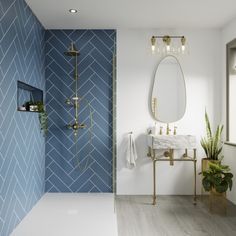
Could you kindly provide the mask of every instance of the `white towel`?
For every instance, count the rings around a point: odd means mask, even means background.
[[[128,139],[128,144],[126,156],[127,166],[129,168],[134,168],[136,166],[137,154],[137,153],[134,140],[133,138],[133,134],[131,133],[130,132]]]

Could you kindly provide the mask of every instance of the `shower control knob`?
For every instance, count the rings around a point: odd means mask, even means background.
[[[87,127],[86,126],[85,124],[81,124],[80,126],[79,124],[79,128],[83,129]]]
[[[75,131],[77,131],[77,130],[86,128],[86,125],[84,124],[80,124],[77,122],[73,123],[75,124],[71,124],[67,125],[67,128],[72,129]]]
[[[74,130],[78,130],[80,128],[78,123],[76,121],[72,126],[72,127]]]

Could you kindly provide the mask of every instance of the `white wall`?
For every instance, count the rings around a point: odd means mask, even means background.
[[[221,47],[222,51],[222,93],[222,119],[224,124],[226,124],[226,44],[236,38],[236,19],[223,28],[222,33],[222,43]],[[224,157],[225,164],[230,165],[232,173],[234,174],[233,184],[234,184],[232,191],[227,194],[228,198],[233,202],[236,204],[236,147],[225,145],[224,148],[224,153],[225,159]]]
[[[178,127],[177,134],[192,134],[197,136],[198,146],[198,172],[200,169],[200,161],[204,154],[199,144],[200,137],[205,134],[204,111],[206,106],[210,116],[214,122],[219,122],[221,115],[221,96],[218,95],[221,91],[220,84],[221,63],[220,56],[220,31],[216,30],[169,30],[165,31],[155,30],[135,30],[121,29],[117,31],[117,148],[117,194],[152,194],[152,166],[151,162],[147,157],[146,133],[147,129],[154,124],[154,120],[152,119],[148,108],[150,91],[156,67],[161,58],[156,55],[151,55],[150,44],[150,39],[152,35],[173,34],[185,35],[188,41],[190,49],[190,55],[179,58],[186,79],[187,95],[187,108],[186,113],[182,120],[176,123]],[[167,163],[158,163],[157,172],[157,188],[158,194],[193,194],[193,163],[177,163],[172,167]],[[137,167],[132,170],[125,168],[125,154],[128,134],[131,130],[134,134],[138,153]],[[200,179],[198,175],[198,192],[200,192]]]

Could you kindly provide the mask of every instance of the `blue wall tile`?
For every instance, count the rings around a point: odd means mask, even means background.
[[[46,99],[47,109],[49,116],[49,133],[46,144],[46,192],[112,192],[112,64],[116,34],[115,30],[51,30],[46,32]],[[94,124],[92,130],[93,132],[92,143],[89,142],[88,129],[80,130],[78,138],[78,155],[75,155],[75,144],[72,131],[67,129],[65,126],[73,121],[74,113],[73,109],[66,106],[65,101],[67,97],[72,97],[74,84],[73,77],[74,64],[73,59],[64,55],[72,41],[76,43],[76,46],[80,52],[78,67],[79,75],[79,87],[78,92],[80,97],[84,97],[91,103],[93,110],[93,116]],[[79,118],[81,122],[89,123],[89,110],[82,106]],[[76,166],[78,160],[85,162],[90,154],[91,160],[87,169],[83,171]]]
[[[44,37],[45,31],[30,9],[26,4],[24,0],[0,0],[0,236],[8,236],[19,222],[30,210],[36,202],[40,199],[44,192],[45,164],[45,142],[40,131],[38,116],[36,113],[17,112],[17,79],[44,90],[45,80],[45,59],[45,42]]]

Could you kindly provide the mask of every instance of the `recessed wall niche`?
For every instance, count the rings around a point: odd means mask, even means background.
[[[43,91],[37,88],[23,82],[19,81],[17,81],[17,109],[18,111],[29,112],[38,112],[37,105],[37,103],[43,103]]]

